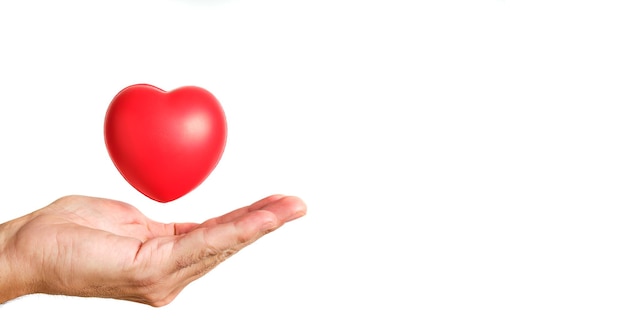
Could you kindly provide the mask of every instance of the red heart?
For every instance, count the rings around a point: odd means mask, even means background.
[[[210,92],[196,86],[187,86],[168,92],[147,84],[137,84],[125,88],[114,97],[107,110],[104,131],[106,147],[114,164],[124,178],[136,189],[148,197],[160,202],[167,202],[180,198],[201,184],[215,168],[221,157],[225,147],[227,130],[224,112],[218,101]]]

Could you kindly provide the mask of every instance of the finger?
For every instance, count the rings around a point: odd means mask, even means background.
[[[261,207],[260,210],[268,211],[273,213],[276,217],[278,221],[282,223],[291,221],[303,216],[306,214],[307,210],[306,204],[299,198],[294,196],[285,196],[267,204]]]
[[[217,226],[223,223],[235,221],[241,217],[254,211],[265,210],[274,213],[278,221],[282,223],[294,220],[305,215],[307,210],[306,204],[300,198],[293,196],[274,195],[265,198],[249,206],[241,208],[220,217],[207,220],[199,226],[193,223],[176,223],[176,234],[180,234],[187,233],[200,227],[207,229]]]
[[[206,273],[223,261],[268,232],[280,225],[273,212],[258,210],[241,217],[238,221],[227,223],[210,228],[199,228],[181,237],[175,244],[170,262],[171,272],[179,272],[185,280],[190,282]]]
[[[243,207],[221,216],[210,219],[202,223],[202,228],[209,228],[219,224],[235,221],[239,218],[253,211],[258,210],[264,206],[274,201],[283,197],[282,195],[273,195],[264,198],[248,206]],[[200,227],[198,223],[175,223],[173,226],[173,234],[179,235],[188,233]]]
[[[174,229],[173,235],[178,235],[185,234],[199,227],[199,223],[175,223],[171,225]]]
[[[203,224],[215,224],[219,224],[231,222],[235,221],[242,216],[250,212],[261,209],[268,204],[269,204],[284,197],[283,195],[271,195],[260,200],[252,204],[233,211],[226,214],[209,220],[204,222]]]
[[[248,207],[240,209],[223,216],[213,219],[205,221],[201,226],[205,228],[210,228],[225,223],[235,221],[240,217],[246,214],[254,211],[263,210],[269,211],[275,214],[279,222],[286,222],[300,217],[306,213],[306,206],[302,200],[296,197],[292,196],[274,195],[257,202]]]

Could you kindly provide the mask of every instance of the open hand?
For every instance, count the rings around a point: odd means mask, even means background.
[[[134,301],[154,306],[162,306],[171,302],[186,285],[204,275],[227,258],[264,235],[305,214],[306,206],[298,197],[275,195],[263,199],[253,204],[201,223],[183,223],[165,224],[151,220],[131,205],[114,200],[82,196],[66,196],[39,210],[0,226],[0,303],[30,293],[58,294],[87,297],[102,297]]]

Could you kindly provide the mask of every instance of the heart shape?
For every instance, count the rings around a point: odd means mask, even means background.
[[[184,196],[202,183],[214,169],[222,156],[226,143],[227,129],[225,115],[219,102],[211,93],[199,87],[187,86],[167,92],[148,84],[135,84],[122,89],[113,99],[106,112],[104,132],[106,146],[110,157],[117,169],[130,185],[146,196],[159,202],[169,202]]]

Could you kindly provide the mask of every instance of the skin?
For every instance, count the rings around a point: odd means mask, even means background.
[[[302,200],[294,196],[272,195],[253,204],[201,223],[183,223],[165,224],[149,219],[131,205],[114,200],[82,196],[66,196],[37,211],[0,225],[0,303],[25,295],[36,293],[120,299],[137,302],[157,307],[167,305],[190,283],[204,275],[233,254],[285,223],[305,215],[307,207]]]

